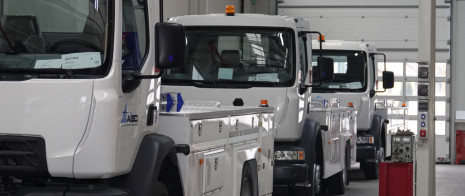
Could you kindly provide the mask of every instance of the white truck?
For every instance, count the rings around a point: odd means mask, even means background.
[[[389,126],[390,121],[387,112],[393,106],[381,101],[377,101],[376,96],[378,83],[378,69],[376,56],[380,55],[384,56],[384,62],[386,62],[385,54],[377,53],[374,44],[362,42],[331,40],[326,40],[323,44],[323,56],[334,59],[334,79],[331,81],[323,82],[321,86],[313,88],[314,96],[325,98],[339,98],[342,105],[349,105],[353,107],[357,110],[357,142],[350,145],[356,146],[356,151],[353,155],[352,162],[359,161],[367,179],[377,179],[379,175],[379,162],[384,161],[385,157],[390,155],[390,135],[395,132],[390,127],[396,129],[403,124]],[[383,72],[382,86],[378,89],[388,89],[394,86],[393,73],[385,70]],[[313,47],[318,46],[320,43],[313,41]],[[318,57],[314,49],[313,60]]]
[[[173,17],[170,21],[184,25],[186,29],[186,62],[185,66],[165,71],[162,81],[162,92],[181,92],[192,100],[205,100],[218,101],[225,105],[238,107],[264,105],[276,107],[274,115],[274,155],[273,178],[274,185],[289,185],[290,195],[305,195],[322,193],[322,184],[329,185],[332,193],[343,194],[347,179],[346,170],[346,144],[349,140],[350,128],[340,122],[349,122],[352,113],[350,108],[322,106],[312,106],[311,91],[312,69],[309,57],[311,57],[311,38],[307,21],[285,16],[274,16],[255,14],[235,14],[229,11],[225,14],[196,15]],[[332,70],[322,70],[319,78],[323,81],[330,79]],[[329,59],[320,59],[321,63],[332,64]],[[333,66],[321,66],[326,69]]]
[[[76,1],[58,0],[0,0],[0,88],[2,92],[0,98],[0,195],[131,195],[135,196],[170,195],[257,195],[262,189],[271,190],[272,181],[266,178],[271,169],[273,142],[270,132],[273,108],[235,108],[211,107],[188,104],[182,110],[178,100],[176,107],[179,111],[161,110],[160,99],[160,75],[155,73],[155,67],[162,70],[184,65],[185,60],[185,31],[182,25],[170,23],[157,23],[158,9],[155,1],[139,0],[112,1],[108,0],[80,0]],[[233,132],[238,137],[230,137]]]

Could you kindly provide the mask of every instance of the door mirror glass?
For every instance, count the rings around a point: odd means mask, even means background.
[[[386,89],[390,89],[394,87],[394,73],[390,71],[383,71],[382,76],[383,74],[383,88]]]
[[[156,35],[155,33],[156,53],[156,59],[157,63],[156,67],[160,69],[168,69],[177,67],[185,65],[185,50],[186,44],[185,31],[184,26],[180,25],[181,24],[162,22],[164,23],[157,23],[155,29]]]
[[[332,81],[334,78],[334,63],[332,58],[322,57],[318,57],[317,60],[317,66],[315,67],[313,67],[313,74],[314,82],[321,82]]]

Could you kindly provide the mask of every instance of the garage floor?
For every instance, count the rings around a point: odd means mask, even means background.
[[[458,165],[440,164],[436,164],[436,196],[465,196],[465,165]],[[374,196],[378,195],[378,180],[365,180],[363,175],[363,171],[359,170],[359,166],[355,165],[350,173],[350,185],[346,189],[346,196],[360,196],[364,195],[369,196]],[[287,195],[287,191],[283,188],[278,188],[275,192],[274,196],[282,196]]]

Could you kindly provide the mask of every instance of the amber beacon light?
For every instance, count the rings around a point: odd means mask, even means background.
[[[225,9],[225,14],[228,16],[234,16],[235,12],[235,7],[232,5],[227,5]]]

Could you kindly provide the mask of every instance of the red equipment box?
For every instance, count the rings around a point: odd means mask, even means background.
[[[458,164],[464,164],[465,162],[465,131],[463,130],[456,130],[456,158],[455,163]]]
[[[414,175],[413,168],[413,163],[403,163],[385,162],[381,162],[379,170],[380,173],[379,178],[379,196],[413,196],[413,179]]]

